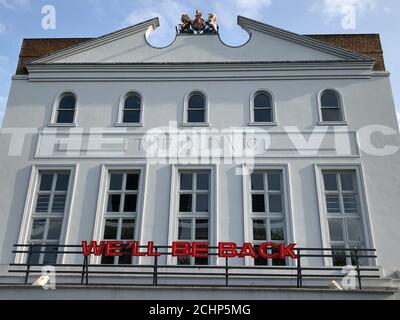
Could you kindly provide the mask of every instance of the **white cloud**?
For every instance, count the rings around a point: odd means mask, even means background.
[[[29,9],[31,4],[31,0],[0,0],[0,5],[4,6],[5,8],[13,10],[18,8]]]

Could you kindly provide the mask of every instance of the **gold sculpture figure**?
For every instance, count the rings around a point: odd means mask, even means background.
[[[185,33],[193,33],[193,31],[191,28],[192,24],[192,20],[190,19],[189,15],[184,13],[181,18],[181,24],[180,24],[176,27],[177,31],[178,34]]]
[[[192,24],[192,29],[198,33],[203,33],[201,32],[205,29],[206,25],[205,21],[202,17],[202,13],[198,10],[196,10],[195,17],[195,18]]]

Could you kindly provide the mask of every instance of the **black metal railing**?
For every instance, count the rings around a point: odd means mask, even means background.
[[[343,278],[349,275],[343,271],[343,266],[333,266],[325,267],[322,259],[336,259],[339,252],[342,259],[351,259],[359,289],[363,288],[363,279],[374,278],[379,278],[379,268],[372,266],[376,256],[376,250],[360,248],[354,249],[310,248],[295,248],[297,259],[286,258],[287,265],[281,266],[276,265],[252,266],[232,265],[229,258],[220,258],[225,260],[224,265],[182,265],[160,264],[160,258],[172,255],[170,246],[154,246],[155,252],[159,252],[161,256],[146,257],[153,260],[153,264],[132,264],[128,265],[112,264],[90,264],[90,257],[84,256],[81,245],[61,245],[15,244],[13,253],[24,255],[26,263],[11,263],[9,273],[24,274],[24,283],[28,284],[30,276],[38,275],[42,273],[41,267],[49,265],[32,261],[33,255],[49,254],[47,248],[58,249],[51,254],[57,254],[58,258],[73,255],[80,257],[76,261],[82,258],[82,263],[52,263],[58,275],[77,275],[80,279],[80,285],[100,285],[100,283],[91,281],[93,275],[112,276],[120,275],[129,276],[135,276],[134,280],[125,278],[120,282],[113,282],[102,285],[127,286],[144,286],[148,285],[157,286],[167,285],[188,286],[224,286],[229,287],[240,286],[265,287],[295,287],[300,288],[313,286],[303,284],[304,279],[322,279],[331,280]],[[257,285],[254,281],[280,279],[295,280],[282,284],[274,283],[270,285],[266,284]],[[191,281],[185,284],[179,281],[174,283],[160,284],[160,279],[166,279],[172,276]],[[214,279],[212,284],[196,284],[193,280],[200,276],[210,279]],[[232,283],[236,279],[250,279],[254,282],[236,284]],[[209,256],[217,256],[216,247],[209,247]],[[320,259],[316,264],[310,262],[314,259]],[[150,279],[147,283],[139,282],[143,279]],[[368,261],[366,265],[362,264],[359,260]],[[216,279],[221,279],[221,284],[216,283]]]

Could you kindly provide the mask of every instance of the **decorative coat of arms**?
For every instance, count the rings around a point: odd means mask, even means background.
[[[182,14],[181,20],[181,24],[176,27],[177,34],[217,34],[219,31],[219,27],[217,23],[217,17],[215,13],[210,13],[207,22],[202,17],[202,13],[198,10],[196,10],[195,17],[193,21],[188,14]]]

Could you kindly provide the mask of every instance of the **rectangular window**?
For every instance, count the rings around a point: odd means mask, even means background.
[[[106,203],[104,215],[104,219],[103,240],[110,240],[133,241],[135,238],[137,215],[137,204],[139,195],[140,171],[121,171],[110,171],[108,177],[108,186],[106,196]],[[106,257],[104,254],[101,261],[102,264],[132,264],[132,254],[126,250],[121,257]]]
[[[338,171],[324,170],[322,173],[323,177],[325,206],[326,210],[330,244],[332,248],[337,250],[333,251],[333,266],[340,266],[355,264],[355,259],[350,256],[355,252],[350,249],[358,248],[359,249],[363,247],[365,242],[364,237],[361,208],[360,203],[360,197],[357,184],[357,178],[355,170],[346,170]],[[364,259],[360,259],[360,264],[365,263]]]
[[[33,264],[55,264],[57,261],[57,245],[59,245],[64,219],[66,212],[69,186],[70,182],[70,170],[64,171],[39,171],[39,175],[37,189],[35,197],[34,208],[32,215],[32,219],[29,244],[34,244],[33,251],[45,251],[42,253],[36,252],[32,253],[30,262]]]
[[[287,238],[286,234],[285,207],[285,195],[283,181],[283,174],[282,170],[266,170],[262,171],[255,171],[250,175],[251,219],[251,223],[253,242],[256,248],[263,242],[285,243]],[[269,260],[259,258],[254,261],[254,265],[286,265],[286,260],[277,259]]]
[[[209,242],[210,202],[210,171],[181,171],[179,174],[179,195],[177,219],[177,239],[180,241],[185,241],[192,242],[196,241],[205,242]],[[178,257],[177,262],[180,265],[208,265],[210,261],[206,258]]]

